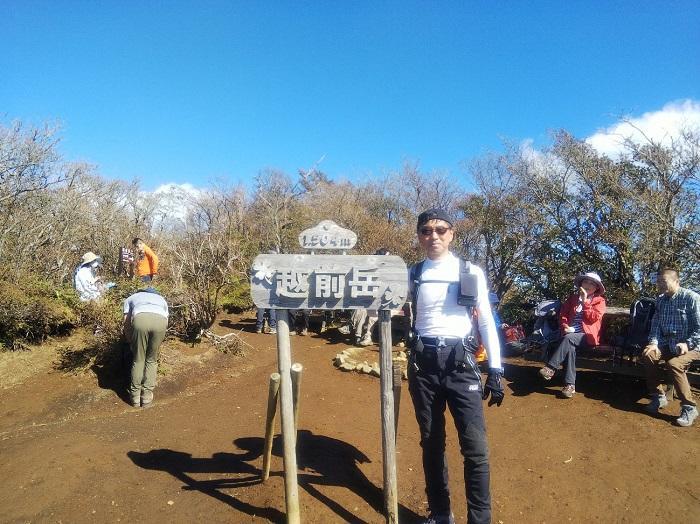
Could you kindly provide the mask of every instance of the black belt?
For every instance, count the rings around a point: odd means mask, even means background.
[[[420,339],[422,343],[426,346],[438,347],[441,343],[447,346],[453,346],[459,344],[461,344],[463,339],[458,337],[435,337],[421,336]]]
[[[467,353],[475,354],[476,347],[470,336],[468,341],[458,337],[434,337],[420,336],[412,350],[411,354],[420,355],[424,355],[429,358],[435,358],[442,348],[449,348],[450,354],[453,350],[455,354],[455,366],[458,371],[466,371],[468,359]],[[417,371],[420,369],[414,358],[413,365]]]

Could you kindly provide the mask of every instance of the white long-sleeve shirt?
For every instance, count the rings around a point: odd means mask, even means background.
[[[437,260],[426,259],[423,264],[418,300],[413,309],[416,316],[415,328],[419,336],[438,337],[436,336],[464,338],[472,333],[472,320],[466,307],[457,303],[459,293],[460,259],[450,252],[447,257]],[[470,264],[470,272],[476,275],[478,294],[477,298],[478,330],[488,355],[490,368],[502,368],[499,340],[489,301],[486,280],[483,270],[474,264]],[[409,282],[409,288],[413,292],[413,282]]]
[[[93,269],[90,265],[82,265],[77,270],[75,274],[75,288],[81,300],[84,301],[97,300],[102,294],[102,289]]]

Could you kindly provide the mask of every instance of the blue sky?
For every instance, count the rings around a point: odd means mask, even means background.
[[[700,1],[408,2],[180,2],[3,0],[0,4],[0,121],[19,119],[34,124],[53,119],[63,123],[61,151],[67,159],[93,162],[107,178],[141,179],[146,190],[171,182],[204,185],[218,177],[248,183],[261,168],[274,167],[292,174],[324,157],[319,168],[334,178],[366,178],[399,168],[405,159],[418,160],[426,170],[439,169],[460,176],[462,161],[500,147],[502,138],[546,144],[548,131],[563,127],[583,138],[614,124],[619,114],[641,115],[678,100],[700,100]]]

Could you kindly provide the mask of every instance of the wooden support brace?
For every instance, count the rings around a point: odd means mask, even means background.
[[[299,397],[301,381],[302,374],[303,368],[302,364],[298,363],[294,363],[291,367],[292,393],[293,398],[294,416],[294,424],[295,430],[298,430]]]
[[[393,391],[394,413],[395,440],[398,438],[398,426],[402,385],[402,371],[401,366],[397,363],[393,363],[393,371],[392,375],[393,381]]]
[[[266,418],[265,435],[263,457],[263,461],[262,482],[266,481],[269,477],[271,455],[273,443],[275,422],[279,389],[280,381],[280,373],[272,373],[270,376],[268,394],[267,413]]]

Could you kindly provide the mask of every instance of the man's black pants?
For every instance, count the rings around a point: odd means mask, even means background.
[[[489,523],[491,519],[488,450],[482,403],[481,377],[473,354],[466,350],[464,366],[456,366],[455,358],[461,351],[461,342],[440,347],[425,345],[421,352],[412,351],[408,374],[410,391],[421,436],[426,492],[431,514],[450,513],[450,497],[448,483],[448,470],[445,455],[445,407],[449,407],[457,429],[461,453],[464,458],[464,476],[468,509],[468,523],[473,524]]]

